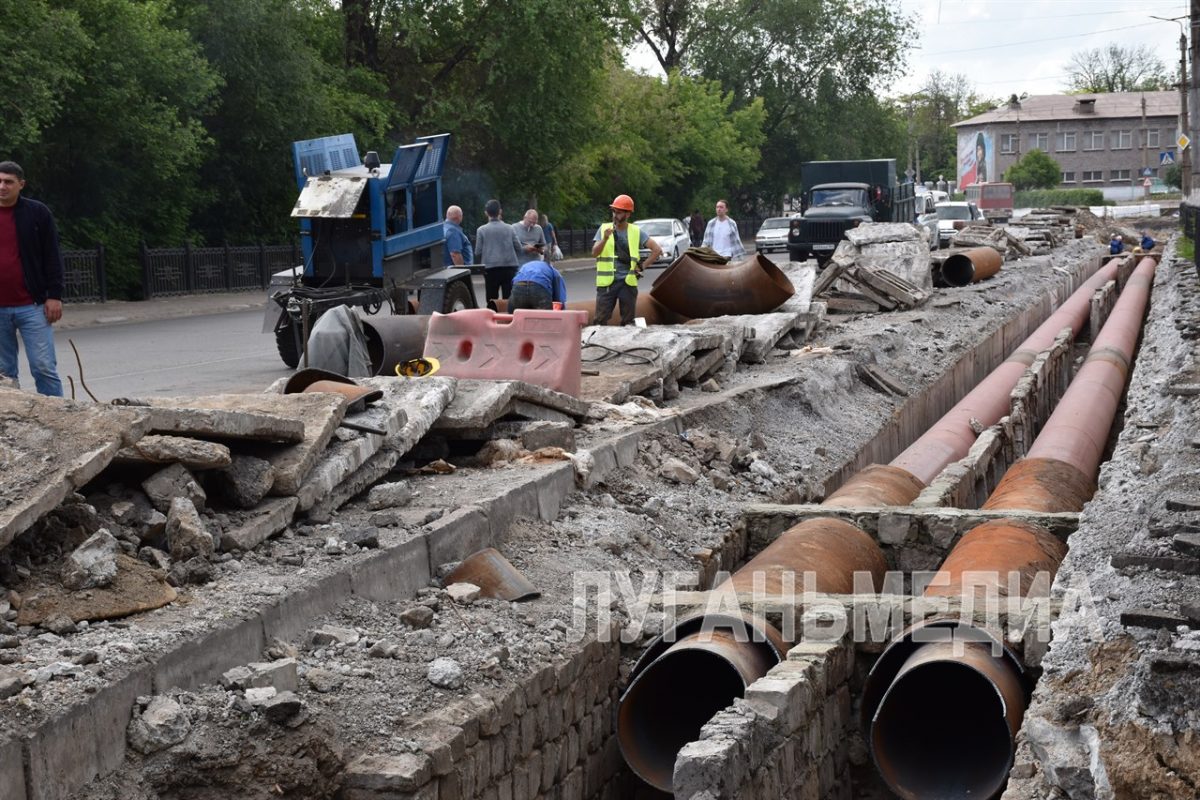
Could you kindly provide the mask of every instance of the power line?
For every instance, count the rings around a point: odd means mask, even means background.
[[[972,52],[1018,46],[1027,44],[1080,38],[1113,32],[1124,31],[1159,24],[1156,22],[1123,26],[1118,28],[1106,29],[1085,33],[1007,43],[952,50],[925,53],[924,56],[938,56],[951,54]]]

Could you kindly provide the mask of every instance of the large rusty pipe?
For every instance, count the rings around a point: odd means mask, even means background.
[[[727,315],[767,313],[776,309],[795,293],[794,286],[776,264],[760,254],[756,254],[741,261],[722,265],[714,265],[685,254],[676,260],[654,280],[650,295],[665,307],[680,315],[691,318],[708,318]]]
[[[1051,346],[1059,332],[1068,327],[1077,335],[1089,319],[1091,298],[1094,291],[1117,276],[1118,262],[1110,262],[1099,269],[1029,336],[1013,352],[1006,360],[965,396],[933,426],[890,462],[890,466],[908,472],[924,487],[948,465],[966,456],[977,437],[972,421],[987,427],[995,423],[1010,410],[1010,394],[1026,370],[1040,352]]]
[[[744,695],[745,689],[781,660],[787,648],[779,632],[762,621],[752,627],[772,645],[768,648],[746,636],[718,636],[695,628],[719,626],[730,618],[724,615],[707,615],[684,621],[658,638],[634,667],[630,685],[620,700],[617,729],[621,750],[628,764],[641,778],[662,791],[670,791],[674,761],[681,747],[699,737],[701,727],[712,715]],[[777,597],[804,590],[827,593],[852,593],[855,573],[868,573],[874,590],[880,589],[888,564],[874,539],[848,522],[820,517],[792,527],[714,590],[750,594],[757,589]],[[805,584],[806,574],[814,579]]]
[[[996,274],[1001,269],[1002,257],[998,251],[990,247],[977,247],[950,255],[943,262],[940,273],[942,282],[951,287],[960,287],[983,280]]]
[[[617,724],[618,745],[631,769],[646,782],[663,792],[672,792],[674,763],[680,749],[698,738],[701,728],[712,716],[743,695],[747,687],[782,659],[787,647],[776,629],[761,620],[754,621],[722,615],[711,615],[684,620],[670,632],[675,635],[659,637],[636,664],[629,685],[619,705]]]
[[[395,375],[395,365],[423,355],[430,317],[426,315],[403,315],[385,316],[381,315],[361,319],[373,375]]]
[[[914,645],[904,636],[891,644],[871,671],[864,691],[863,714],[871,722],[871,753],[887,784],[902,797],[994,796],[1002,787],[1015,753],[1015,737],[1027,703],[1027,692],[1010,693],[1003,687],[1021,682],[1021,666],[1006,654],[969,652],[949,655],[930,644]],[[1153,282],[1155,260],[1143,259],[1126,285],[1103,330],[1096,335],[1091,352],[1025,459],[1010,469],[984,507],[991,509],[1029,509],[1047,511],[1079,511],[1089,497],[1103,450],[1127,378]],[[989,521],[971,530],[951,552],[925,592],[926,596],[1001,597],[1015,593],[1022,597],[1046,594],[1068,548],[1040,525],[1008,518]],[[963,733],[996,728],[997,709],[990,706],[1000,695],[1009,731],[1002,741],[963,752]],[[956,717],[946,726],[928,701],[929,688],[938,684],[941,697],[952,697]],[[961,763],[962,774],[930,771],[931,764]],[[935,662],[939,666],[924,683],[908,676]],[[913,739],[922,741],[922,748],[912,748]],[[956,715],[962,709],[975,716]],[[979,675],[991,676],[981,683]]]

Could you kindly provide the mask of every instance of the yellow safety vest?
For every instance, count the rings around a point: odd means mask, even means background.
[[[610,286],[614,282],[616,270],[615,249],[615,232],[605,243],[597,259],[596,267],[597,273],[596,285],[601,288]],[[638,284],[638,278],[634,271],[639,264],[640,244],[640,229],[630,222],[627,227],[630,255],[630,271],[625,278],[625,283],[635,288]],[[601,236],[606,229],[613,227],[612,223],[606,223],[601,226]]]

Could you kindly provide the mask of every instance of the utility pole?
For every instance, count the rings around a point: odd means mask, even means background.
[[[1179,127],[1180,133],[1191,138],[1191,128],[1189,120],[1189,85],[1187,65],[1187,57],[1188,49],[1186,32],[1182,20],[1189,17],[1165,18],[1149,15],[1154,19],[1176,22],[1180,27],[1180,76],[1178,84],[1180,95],[1180,106]],[[1190,146],[1179,151],[1180,178],[1182,194],[1185,200],[1189,197],[1193,183],[1191,150]],[[1191,22],[1195,26],[1200,7],[1200,0],[1190,0]]]
[[[1180,98],[1181,102],[1180,121],[1181,133],[1188,135],[1190,131],[1188,101],[1187,42],[1187,38],[1181,24],[1180,45]],[[1182,194],[1185,199],[1190,196],[1192,185],[1192,168],[1191,145],[1181,152],[1181,171]],[[1193,12],[1200,0],[1192,0]]]
[[[1145,174],[1148,167],[1148,130],[1146,118],[1146,100],[1143,92],[1140,103],[1141,109],[1142,135],[1142,170],[1135,180],[1140,180],[1141,176]],[[1143,192],[1143,197],[1148,197],[1150,193],[1149,186],[1146,186]]]
[[[1189,88],[1189,102],[1190,108],[1200,111],[1200,105],[1195,78],[1195,68],[1200,58],[1200,42],[1197,33],[1200,26],[1200,0],[1191,0],[1190,7],[1191,53],[1192,73],[1193,79]],[[1195,141],[1198,137],[1197,132],[1189,126],[1185,132]],[[1200,182],[1193,176],[1189,186],[1197,186]],[[1196,159],[1188,162],[1193,165],[1193,170],[1198,163]],[[1185,200],[1188,194],[1184,194]]]

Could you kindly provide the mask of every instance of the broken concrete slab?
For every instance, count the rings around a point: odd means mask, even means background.
[[[380,378],[372,380],[393,380],[398,382],[406,398],[407,420],[399,433],[388,437],[386,447],[400,455],[405,454],[430,431],[455,396],[459,382],[456,378],[434,376],[414,379],[400,378]]]
[[[506,416],[514,415],[530,419],[557,421],[567,421],[584,417],[587,412],[587,402],[574,397],[520,381],[492,381],[468,379],[459,379],[455,396],[434,424],[433,430],[441,432],[480,432]]]
[[[267,539],[283,531],[290,524],[297,509],[298,501],[296,497],[270,498],[252,512],[248,512],[245,519],[237,526],[225,531],[221,537],[221,548],[226,551],[233,550],[249,551]]]
[[[332,517],[333,512],[354,497],[388,474],[399,461],[402,454],[396,450],[386,449],[375,454],[357,470],[340,483],[329,494],[307,510],[307,516],[310,521],[319,523],[328,522]]]
[[[747,363],[761,363],[780,340],[796,326],[802,315],[796,312],[784,312],[755,315],[744,315],[715,318],[704,322],[714,326],[719,326],[726,330],[749,329],[753,333],[743,339],[738,359]]]
[[[149,417],[142,409],[119,409],[101,405],[87,404],[16,391],[0,392],[0,488],[0,549],[107,467],[118,451],[142,438],[149,428]]]
[[[300,510],[307,510],[324,497],[383,447],[387,437],[398,435],[407,423],[406,409],[412,402],[410,389],[411,383],[399,378],[375,378],[358,381],[362,385],[379,389],[384,395],[363,412],[348,416],[346,420],[358,425],[384,431],[384,435],[352,431],[340,431],[348,437],[334,442],[322,454],[297,493]]]
[[[166,407],[186,405],[193,409],[245,412],[299,422],[303,427],[303,439],[299,443],[274,445],[263,441],[248,441],[238,450],[270,461],[276,473],[270,494],[278,496],[295,495],[330,440],[345,414],[346,399],[340,395],[325,393],[265,394],[217,395],[192,398],[154,398],[147,402]]]
[[[119,551],[118,541],[107,530],[102,527],[81,544],[66,558],[61,571],[61,579],[64,586],[71,590],[79,590],[110,585],[116,575],[117,569],[116,556]]]
[[[179,397],[129,399],[114,401],[115,405],[146,408],[150,416],[150,432],[207,438],[249,440],[285,443],[298,443],[304,440],[304,420],[286,412],[287,406],[278,415],[270,405],[244,406],[235,401],[227,404],[215,403],[216,397],[193,398]],[[229,398],[246,397],[242,395],[225,395]]]
[[[197,511],[203,511],[207,503],[207,495],[188,469],[181,464],[175,463],[155,473],[141,483],[141,487],[153,506],[162,513],[167,513],[175,499],[185,497],[193,503]]]
[[[107,587],[93,588],[83,592],[72,592],[57,584],[50,584],[31,589],[22,589],[23,602],[15,622],[20,625],[37,625],[58,614],[67,615],[72,621],[114,619],[161,607],[173,601],[176,596],[175,590],[167,583],[163,572],[120,552],[116,557],[118,569],[115,578]]]
[[[859,269],[886,270],[921,289],[928,290],[932,288],[932,278],[929,251],[924,241],[918,239],[914,241],[901,241],[885,242],[863,246],[856,258],[856,264]],[[906,226],[913,230],[912,226]]]
[[[167,515],[166,536],[171,557],[177,561],[183,561],[197,556],[207,559],[214,553],[214,541],[192,502],[185,497],[177,497],[172,500]]]
[[[584,376],[580,397],[587,400],[619,404],[631,396],[659,387],[664,379],[675,373],[694,352],[723,346],[722,328],[706,325],[712,320],[700,320],[685,325],[667,326],[654,326],[647,328],[604,326],[589,328],[584,332],[585,358],[584,367],[599,371],[597,376]],[[587,360],[589,344],[604,352],[630,353],[630,357],[614,357],[601,360]]]
[[[179,463],[190,469],[217,469],[229,466],[231,462],[231,453],[227,446],[220,444],[187,437],[156,435],[147,435],[134,444],[120,450],[114,460],[121,463],[138,463],[161,464]]]
[[[866,222],[846,231],[846,239],[859,248],[876,243],[917,241],[921,239],[919,228],[907,223],[878,223]]]
[[[266,496],[274,482],[274,469],[268,460],[239,454],[234,456],[229,467],[216,474],[216,484],[223,496],[234,505],[240,508],[254,508]]]
[[[782,304],[777,311],[793,311],[799,313],[809,312],[816,278],[816,268],[814,262],[788,262],[779,266],[794,287],[794,295]]]

